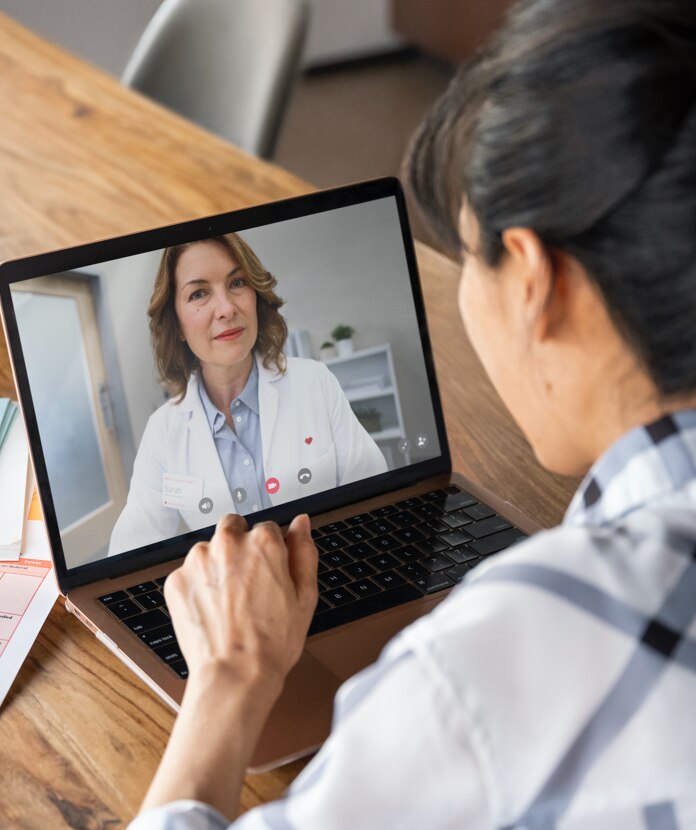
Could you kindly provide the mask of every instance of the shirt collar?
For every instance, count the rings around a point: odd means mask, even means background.
[[[565,515],[564,524],[597,526],[611,522],[663,495],[680,489],[690,481],[696,479],[696,408],[667,415],[650,424],[632,429],[615,442],[595,463],[586,475],[571,502]]]
[[[241,393],[231,404],[238,400],[256,414],[259,415],[258,394],[258,367],[254,358],[249,377]],[[211,431],[215,434],[224,426],[225,416],[212,402],[209,397],[203,381],[199,377],[199,394]]]

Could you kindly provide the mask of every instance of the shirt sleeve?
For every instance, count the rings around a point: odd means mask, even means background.
[[[159,807],[148,810],[138,815],[128,826],[127,830],[227,830],[229,823],[220,813],[204,803],[190,800],[181,800]]]
[[[433,681],[431,669],[410,653],[393,660],[383,659],[343,685],[337,696],[333,732],[322,749],[291,786],[284,799],[255,808],[239,817],[228,830],[358,830],[377,827],[381,830],[443,830],[456,827],[468,830],[490,830],[491,820],[484,793],[484,786],[476,759],[456,714],[460,707],[445,685]],[[128,830],[206,830],[225,826],[214,822],[199,804],[190,814],[182,813],[176,803],[142,815]]]
[[[342,485],[382,473],[387,471],[387,463],[378,446],[356,417],[337,379],[327,367],[323,367],[323,381],[326,392],[332,435],[336,451],[337,485]]]

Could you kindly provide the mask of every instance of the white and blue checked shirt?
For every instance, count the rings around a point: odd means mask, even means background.
[[[678,413],[624,435],[594,466],[579,489],[561,526],[541,533],[479,566],[444,602],[389,643],[377,663],[345,683],[337,695],[332,735],[281,800],[251,810],[233,823],[234,830],[389,830],[522,830],[692,830],[696,823],[696,416],[696,410]],[[224,830],[228,821],[204,804],[181,801],[141,814],[129,830]]]

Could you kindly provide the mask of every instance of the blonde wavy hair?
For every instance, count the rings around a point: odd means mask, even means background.
[[[282,374],[286,369],[286,359],[283,351],[288,332],[287,324],[279,311],[284,302],[275,292],[277,279],[265,269],[251,247],[237,234],[232,233],[167,248],[163,251],[148,308],[149,326],[156,367],[160,381],[171,395],[179,397],[177,404],[183,399],[191,375],[198,367],[198,360],[185,341],[180,339],[180,329],[175,307],[176,284],[175,279],[176,266],[183,251],[192,246],[206,242],[214,242],[226,249],[241,268],[255,293],[258,331],[255,349],[261,356],[265,368],[275,367]]]

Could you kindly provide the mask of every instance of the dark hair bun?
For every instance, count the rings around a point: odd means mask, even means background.
[[[414,141],[410,163],[410,180],[418,201],[443,242],[453,249],[459,246],[458,214],[465,197],[481,225],[481,254],[494,265],[503,253],[501,231],[510,226],[532,227],[549,247],[561,248],[577,258],[596,282],[615,321],[665,395],[696,390],[696,6],[693,0],[530,0],[514,6],[505,25],[485,49],[459,73]]]

